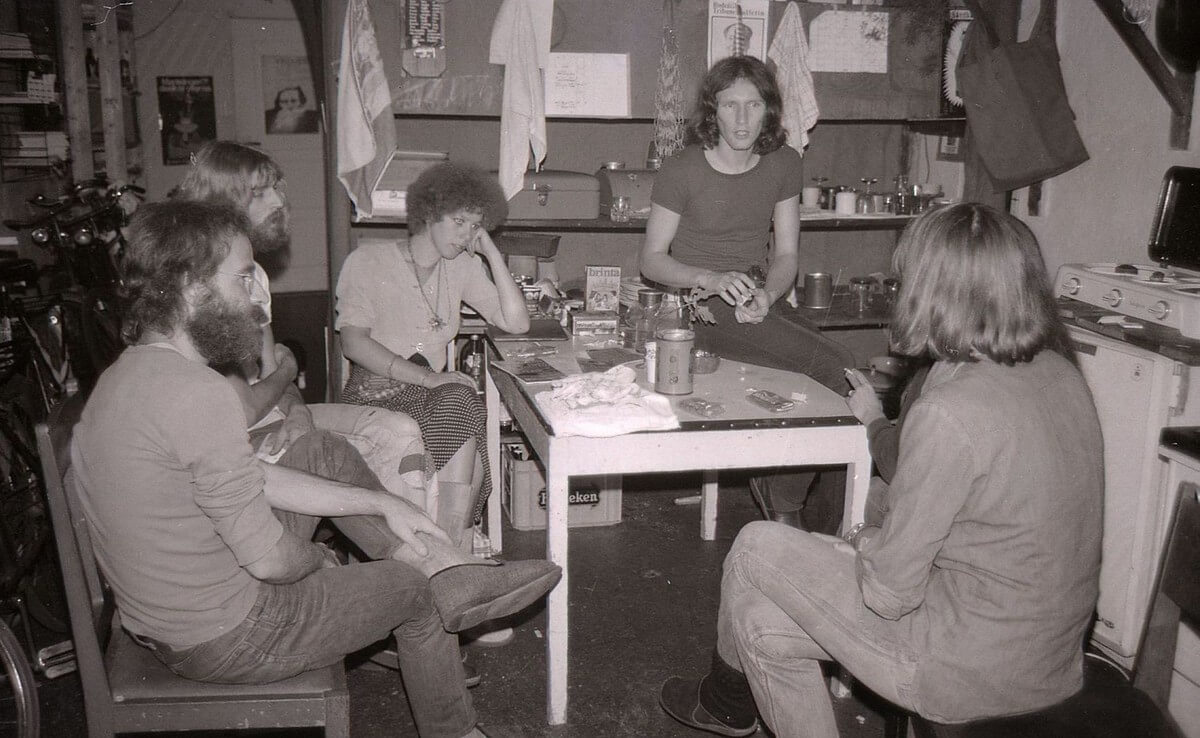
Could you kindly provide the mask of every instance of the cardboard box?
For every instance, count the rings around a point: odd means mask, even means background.
[[[603,312],[573,311],[569,314],[569,325],[572,335],[617,334],[619,320],[616,312]]]
[[[502,448],[502,503],[513,528],[517,530],[544,530],[547,524],[547,515],[545,502],[546,485],[543,465],[538,460],[517,458],[512,445]],[[569,493],[568,527],[590,527],[616,524],[621,521],[621,478],[618,474],[592,477],[573,477]]]
[[[596,265],[586,265],[585,270],[585,310],[589,312],[611,312],[615,314],[619,307],[620,282],[621,270],[619,266]]]

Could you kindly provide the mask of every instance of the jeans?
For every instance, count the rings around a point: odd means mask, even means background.
[[[418,423],[409,416],[377,407],[360,406],[337,403],[308,404],[315,428],[334,432],[344,437],[359,453],[386,490],[411,502],[423,510],[429,511],[431,485],[436,484],[433,469],[432,459],[427,456]]]
[[[836,738],[838,732],[828,690],[818,661],[833,659],[882,697],[909,710],[920,712],[916,699],[917,653],[910,647],[907,616],[895,622],[881,618],[865,607],[856,580],[854,556],[834,549],[835,539],[802,532],[774,522],[752,522],[741,530],[725,560],[718,620],[718,651],[722,659],[746,675],[762,718],[779,738],[806,737]]]
[[[245,619],[223,636],[192,647],[177,649],[161,643],[150,642],[160,660],[176,673],[196,680],[232,683],[256,683],[274,681],[328,665],[391,634],[395,637],[402,677],[419,735],[458,738],[471,731],[478,720],[467,690],[456,636],[446,632],[432,599],[427,579],[406,564],[386,558],[400,543],[378,516],[335,517],[332,522],[370,557],[382,560],[317,570],[300,581],[285,585],[261,584],[258,599]],[[297,440],[278,462],[284,466],[376,489],[380,486],[355,450],[343,439],[331,433],[315,431]],[[305,540],[310,539],[320,519],[277,509],[276,514],[288,530]]]
[[[816,331],[789,322],[781,316],[779,307],[773,307],[761,324],[738,323],[732,308],[715,296],[705,302],[718,322],[714,325],[695,324],[697,347],[711,351],[729,360],[754,364],[782,370],[802,373],[843,396],[851,389],[843,370],[855,366],[853,354],[841,344]],[[793,512],[811,505],[810,514],[802,516],[807,528],[824,532],[835,532],[840,525],[845,476],[841,469],[820,472],[810,471],[774,474],[763,484],[772,512]]]

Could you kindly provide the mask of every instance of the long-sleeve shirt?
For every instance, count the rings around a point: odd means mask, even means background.
[[[919,657],[918,698],[921,713],[935,720],[954,721],[1035,710],[1067,698],[1082,685],[1082,644],[1098,595],[1103,499],[1102,443],[1098,418],[1089,391],[1079,371],[1058,354],[1045,350],[1030,362],[1007,366],[989,361],[934,365],[901,430],[899,465],[891,485],[890,510],[879,533],[866,543],[858,558],[858,576],[865,604],[878,615],[902,622]]]

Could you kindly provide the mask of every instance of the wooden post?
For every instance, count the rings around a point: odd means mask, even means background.
[[[57,11],[59,27],[59,49],[62,66],[63,102],[67,125],[72,174],[73,180],[80,181],[93,178],[94,171],[85,59],[86,49],[83,36],[83,24],[80,0],[57,0]]]
[[[99,48],[95,51],[98,57],[105,164],[105,171],[110,182],[117,183],[126,181],[127,174],[123,104],[120,71],[120,56],[117,11],[98,7],[96,28]]]

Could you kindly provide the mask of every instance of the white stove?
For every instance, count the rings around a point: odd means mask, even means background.
[[[1200,273],[1167,266],[1097,263],[1063,265],[1058,271],[1054,286],[1056,296],[1069,298],[1110,311],[1116,316],[1128,316],[1135,320],[1176,330],[1184,338],[1200,340]]]

